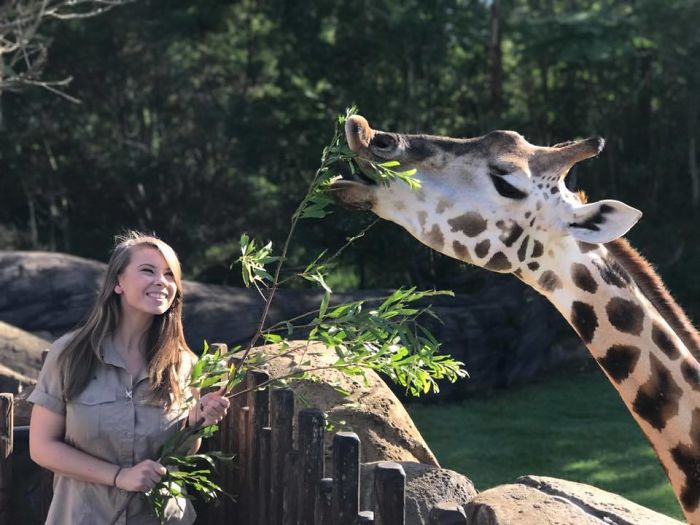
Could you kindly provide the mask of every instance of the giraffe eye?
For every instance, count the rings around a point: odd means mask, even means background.
[[[489,172],[494,175],[500,176],[504,176],[508,174],[511,170],[506,169],[495,165],[489,165]]]
[[[502,196],[506,198],[517,200],[525,199],[528,195],[527,193],[509,182],[509,178],[517,182],[519,180],[516,175],[512,174],[512,171],[495,165],[489,165],[489,175],[497,192]]]

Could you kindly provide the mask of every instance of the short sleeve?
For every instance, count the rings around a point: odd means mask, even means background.
[[[28,396],[27,400],[32,403],[42,406],[60,415],[65,415],[66,411],[63,393],[63,383],[58,363],[58,358],[60,354],[72,337],[73,333],[63,336],[54,342],[50,347],[38,378],[37,383],[32,393]]]

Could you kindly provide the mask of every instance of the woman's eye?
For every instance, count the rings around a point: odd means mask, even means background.
[[[154,272],[151,269],[147,268],[143,268],[142,271],[147,273],[151,274]]]

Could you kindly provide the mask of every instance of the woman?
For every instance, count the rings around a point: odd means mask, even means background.
[[[195,357],[184,340],[181,317],[183,300],[180,262],[171,247],[154,237],[132,232],[118,243],[109,262],[104,282],[95,305],[83,326],[57,340],[50,349],[35,389],[28,399],[34,403],[30,425],[30,455],[36,463],[54,472],[54,495],[46,524],[71,525],[109,523],[131,492],[149,492],[167,471],[156,459],[166,439],[188,421],[192,426],[202,416],[206,425],[217,423],[224,417],[230,403],[219,392],[207,394],[188,406],[187,399],[198,399],[198,393],[188,391],[187,384]],[[117,523],[132,525],[157,523],[144,497],[136,497]],[[172,499],[166,509],[167,523],[191,524],[196,517],[189,501]]]

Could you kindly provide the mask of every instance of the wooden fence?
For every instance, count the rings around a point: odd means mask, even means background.
[[[197,525],[349,525],[362,524],[405,525],[405,475],[401,465],[391,462],[382,462],[374,470],[369,508],[360,509],[361,470],[359,437],[352,432],[337,432],[332,439],[332,462],[326,466],[324,445],[326,422],[324,414],[316,408],[301,409],[294,421],[294,396],[290,389],[262,389],[257,387],[270,379],[265,372],[250,371],[238,390],[242,394],[234,397],[227,417],[222,421],[219,432],[205,446],[235,455],[233,468],[221,468],[219,483],[235,500],[225,497],[216,505],[196,504],[198,514]],[[13,429],[12,416],[13,394],[0,394],[0,525],[19,523],[17,505],[26,500],[14,494],[18,482],[13,473],[13,436],[26,441],[28,434],[26,427]],[[462,510],[455,505],[441,504],[431,510],[430,525],[461,525],[467,523]],[[35,466],[40,503],[33,503],[44,517],[50,500],[50,474]]]

